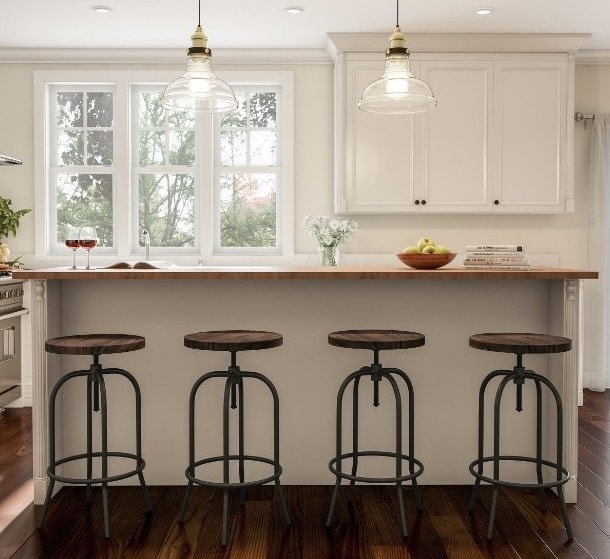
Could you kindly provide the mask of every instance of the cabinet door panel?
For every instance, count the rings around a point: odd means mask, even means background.
[[[509,211],[559,211],[563,209],[565,166],[565,65],[552,62],[526,62],[496,62],[496,94],[495,107],[497,138],[497,197],[500,203],[493,209],[498,212]]]
[[[418,210],[414,203],[414,186],[417,180],[414,134],[414,118],[409,115],[389,115],[368,113],[358,109],[357,104],[363,91],[369,83],[379,78],[383,71],[383,65],[376,62],[364,62],[350,67],[348,73],[351,77],[347,99],[351,100],[347,108],[346,166],[345,173],[346,180],[347,212],[397,212]]]
[[[493,63],[484,61],[452,61],[422,62],[422,78],[430,84],[438,103],[438,107],[424,115],[421,139],[427,148],[422,150],[421,183],[420,194],[426,201],[425,211],[489,211],[491,207],[490,191],[489,141],[492,105]]]

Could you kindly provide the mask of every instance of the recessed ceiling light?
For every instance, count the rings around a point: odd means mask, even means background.
[[[112,10],[113,9],[107,6],[93,6],[92,9],[95,12],[101,14],[106,14],[111,12]]]
[[[487,7],[480,7],[482,8],[477,8],[474,10],[475,14],[480,15],[490,15],[494,10],[493,8]]]
[[[292,6],[284,8],[284,12],[285,11],[290,14],[294,14],[293,15],[302,13],[304,10],[302,7],[298,6]]]

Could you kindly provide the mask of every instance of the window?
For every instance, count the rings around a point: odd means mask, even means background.
[[[215,215],[217,221],[215,249],[218,253],[247,247],[257,249],[276,250],[279,240],[277,206],[278,188],[281,183],[281,155],[278,151],[278,103],[280,99],[280,88],[240,86],[235,88],[240,107],[236,111],[222,115],[217,121],[215,145],[220,146],[215,152],[215,190],[217,211]]]
[[[137,85],[132,87],[132,111],[134,123],[132,137],[132,166],[134,173],[132,182],[137,210],[137,218],[132,228],[137,242],[144,228],[149,231],[152,246],[166,249],[195,248],[198,244],[196,212],[195,182],[197,169],[197,146],[196,119],[193,112],[185,111],[173,112],[165,111],[161,104],[163,85]]]
[[[115,180],[113,169],[114,159],[114,99],[114,92],[112,86],[102,84],[94,86],[52,86],[49,91],[49,128],[51,137],[49,159],[50,237],[63,246],[67,227],[91,225],[96,226],[100,247],[113,247],[113,187]]]
[[[152,254],[171,257],[229,255],[291,255],[293,250],[292,205],[293,159],[292,73],[288,72],[229,72],[224,78],[233,85],[240,103],[237,111],[215,116],[165,111],[160,104],[163,89],[174,74],[139,72],[39,72],[34,72],[36,108],[46,126],[35,131],[41,142],[38,148],[37,212],[45,218],[36,234],[37,255],[65,255],[64,236],[66,227],[95,225],[100,241],[96,252],[116,254],[119,258],[142,255],[142,230],[149,230]]]

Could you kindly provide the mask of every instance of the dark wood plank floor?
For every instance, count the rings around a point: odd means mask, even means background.
[[[488,488],[483,488],[480,503],[473,515],[466,512],[470,486],[424,486],[425,513],[417,515],[408,487],[405,491],[410,538],[403,542],[398,529],[396,493],[392,487],[358,486],[354,510],[348,509],[344,493],[339,502],[335,525],[330,533],[324,527],[330,497],[330,488],[325,486],[289,486],[284,489],[294,524],[289,530],[283,526],[272,487],[255,488],[248,491],[248,502],[242,508],[232,499],[229,544],[225,550],[219,546],[222,502],[220,492],[200,488],[196,490],[183,527],[175,523],[184,487],[150,487],[155,513],[147,518],[139,487],[114,487],[110,489],[111,540],[104,540],[99,490],[95,491],[92,507],[87,511],[84,504],[84,488],[65,487],[53,501],[45,531],[36,531],[35,524],[40,508],[29,505],[11,521],[11,494],[27,483],[31,470],[31,430],[28,410],[9,410],[0,416],[0,530],[0,559],[78,559],[83,558],[178,559],[202,558],[207,559],[484,559],[553,559],[610,559],[610,391],[603,393],[586,392],[579,423],[579,504],[568,506],[576,540],[567,544],[556,497],[549,492],[549,511],[540,512],[535,493],[504,490],[499,503],[495,539],[490,545],[484,540],[491,496]]]

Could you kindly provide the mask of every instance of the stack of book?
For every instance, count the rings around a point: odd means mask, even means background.
[[[472,245],[466,247],[466,253],[463,265],[464,268],[474,270],[527,270],[530,268],[524,246],[520,245]]]

